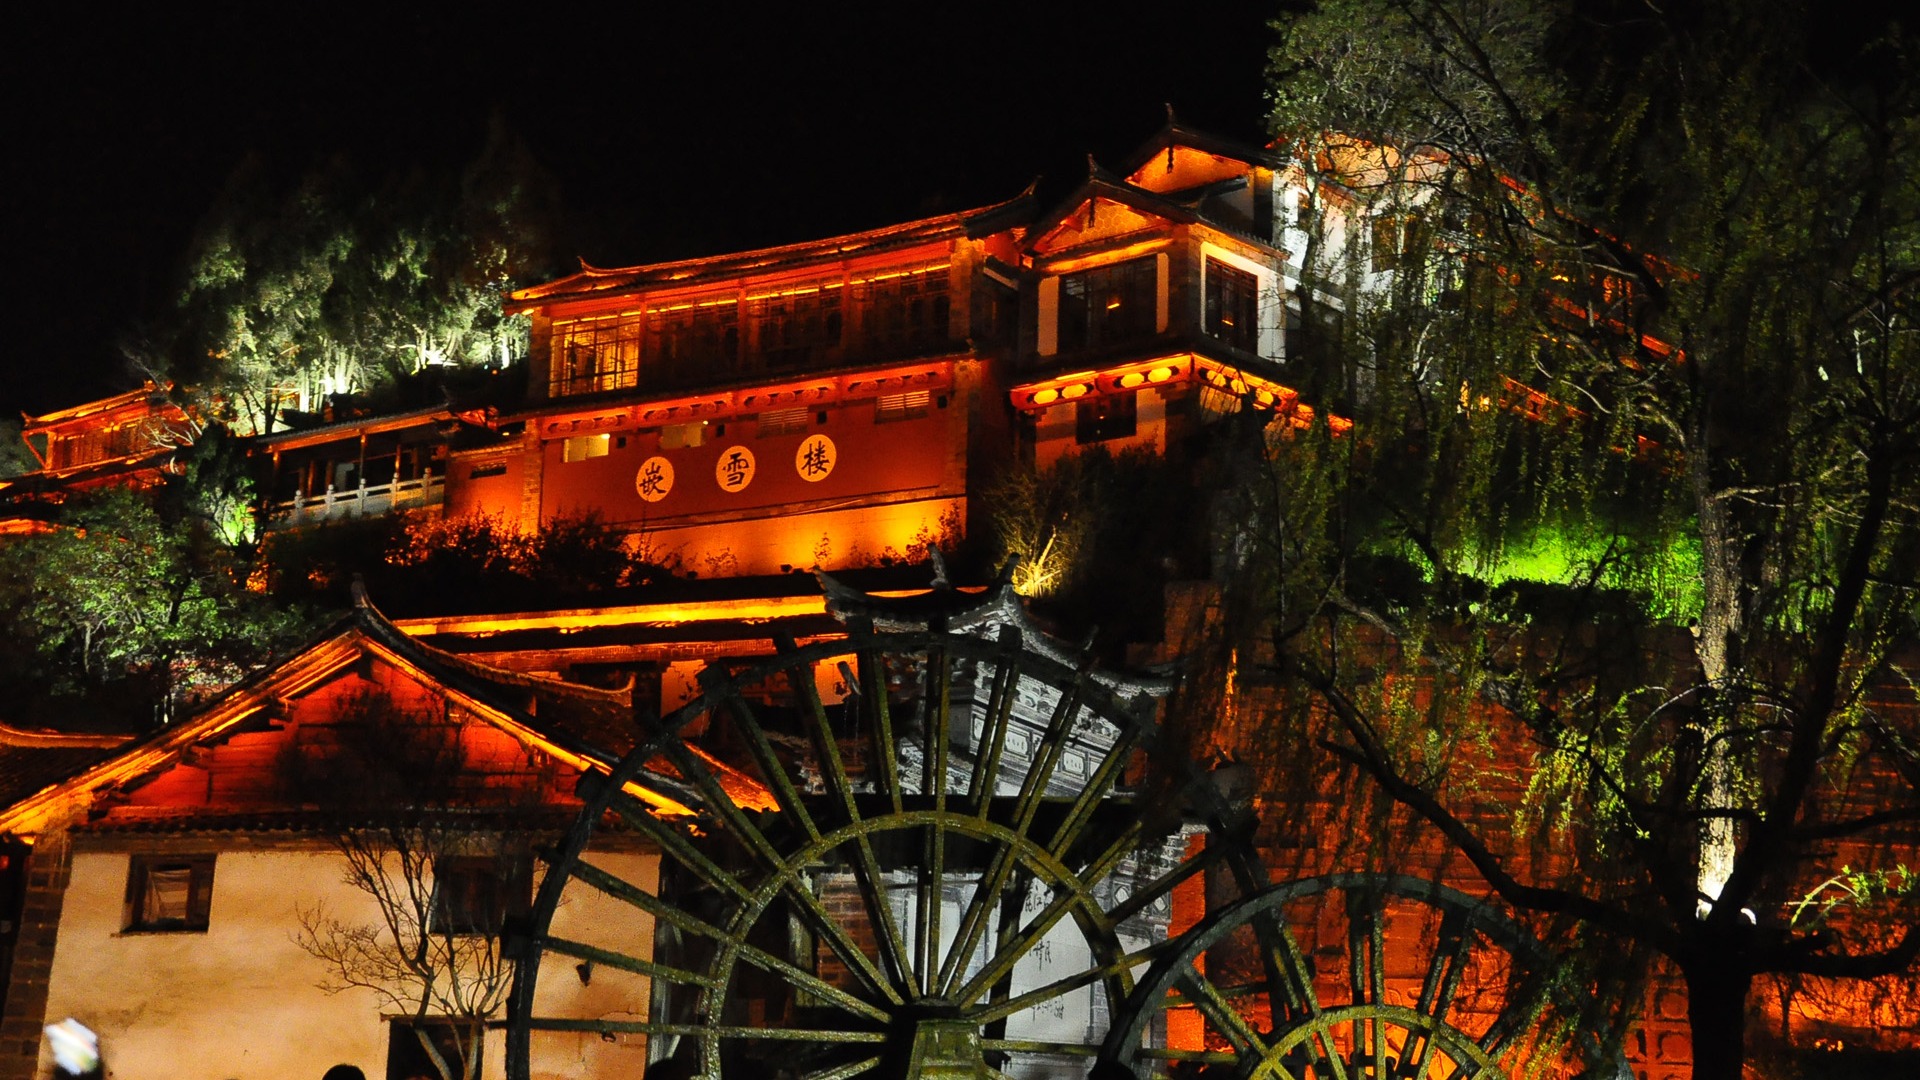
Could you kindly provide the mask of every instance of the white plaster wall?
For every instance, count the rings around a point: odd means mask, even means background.
[[[325,967],[294,944],[295,904],[322,900],[343,918],[373,914],[372,901],[342,883],[338,855],[316,852],[221,853],[216,862],[208,932],[126,933],[121,930],[129,856],[123,853],[75,853],[49,985],[48,1019],[74,1016],[101,1035],[107,1074],[115,1080],[158,1080],[186,1075],[237,1080],[318,1080],[332,1064],[356,1064],[373,1080],[385,1074],[386,1030],[375,995],[357,989],[330,996],[318,989]],[[52,1061],[43,1048],[40,1076],[52,1076]]]
[[[326,967],[295,944],[297,908],[320,902],[345,922],[376,917],[372,900],[343,883],[340,856],[318,851],[221,852],[217,858],[207,932],[123,933],[121,929],[129,856],[124,853],[76,853],[64,903],[49,990],[48,1020],[74,1016],[101,1035],[107,1074],[113,1080],[156,1080],[185,1076],[225,1080],[318,1080],[333,1064],[355,1064],[372,1080],[385,1076],[388,1030],[377,995],[362,989],[329,995],[319,989]],[[543,962],[535,1011],[544,1015],[645,1019],[649,991],[644,977],[599,969],[584,987],[568,959]],[[536,1035],[531,1066],[535,1078],[639,1074],[645,1059],[643,1037]],[[625,904],[575,885],[556,914],[553,932],[651,958],[652,920]],[[649,892],[657,886],[657,855],[592,855],[594,862]],[[484,1054],[486,1078],[504,1078],[504,1032],[490,1032]],[[53,1076],[52,1060],[43,1048],[39,1077]]]
[[[535,992],[535,1016],[579,1017],[620,1021],[644,1021],[649,1015],[650,981],[643,975],[602,966],[593,967],[584,983],[573,959],[549,954],[543,960]],[[653,958],[654,919],[628,904],[574,881],[565,890],[548,932],[556,937],[577,941],[644,960]],[[530,1073],[533,1080],[557,1080],[596,1076],[639,1077],[646,1064],[646,1036],[621,1034],[609,1041],[596,1034],[535,1032],[530,1039]],[[658,890],[658,855],[597,853],[589,851],[586,861],[651,894]],[[492,1075],[494,1062],[503,1059],[489,1051],[487,1064]]]

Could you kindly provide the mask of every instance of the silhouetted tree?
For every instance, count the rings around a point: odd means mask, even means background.
[[[1274,734],[1328,750],[1436,830],[1514,907],[1562,920],[1621,956],[1663,955],[1686,981],[1697,1077],[1740,1077],[1755,979],[1864,980],[1909,1024],[1920,917],[1920,731],[1915,731],[1916,567],[1920,567],[1920,350],[1913,290],[1920,277],[1920,75],[1897,24],[1860,19],[1838,28],[1818,5],[1652,5],[1634,1],[1328,0],[1282,20],[1273,78],[1276,131],[1303,163],[1321,205],[1349,209],[1344,237],[1318,236],[1301,301],[1357,425],[1349,438],[1319,428],[1280,442],[1266,496],[1242,500],[1239,529],[1259,547],[1225,574],[1269,642],[1298,707],[1273,718]],[[1485,798],[1517,780],[1527,797],[1516,817],[1483,813]]]

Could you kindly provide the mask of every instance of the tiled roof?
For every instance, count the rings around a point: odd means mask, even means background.
[[[0,806],[9,806],[73,777],[117,753],[117,747],[55,746],[45,747],[0,745]]]

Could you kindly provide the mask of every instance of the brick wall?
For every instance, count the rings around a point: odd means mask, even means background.
[[[21,923],[6,993],[4,1014],[0,1016],[0,1080],[30,1080],[35,1074],[39,1059],[48,989],[63,901],[71,870],[71,845],[65,832],[51,832],[39,838],[29,857],[26,891],[20,918]]]

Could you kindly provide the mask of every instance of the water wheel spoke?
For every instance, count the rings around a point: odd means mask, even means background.
[[[980,1040],[983,1049],[1077,1057],[1092,1057],[1098,1053],[1098,1048],[1087,1044],[1047,1040],[993,1038]]]
[[[1055,883],[1055,896],[1031,922],[1019,928],[1012,938],[1003,937],[993,959],[952,996],[962,1004],[973,1004],[985,989],[1011,974],[1015,964],[1040,943],[1065,914],[1075,909],[1086,910],[1092,907],[1091,887],[1104,878],[1137,841],[1142,825],[1136,821],[1120,834],[1108,848],[1085,870],[1072,880]]]
[[[1165,1047],[1141,1047],[1137,1053],[1138,1057],[1151,1060],[1207,1065],[1212,1064],[1218,1065],[1237,1064],[1243,1060],[1238,1053],[1222,1051],[1194,1050]]]
[[[982,740],[975,750],[973,768],[969,779],[968,794],[982,820],[986,819],[991,800],[997,791],[998,774],[1004,753],[1005,740],[1016,696],[1020,668],[1016,656],[1020,643],[1020,631],[1011,625],[1000,628],[998,642],[1000,647],[993,661],[994,671],[982,726]]]
[[[802,1074],[802,1080],[843,1080],[866,1073],[878,1067],[884,1059],[878,1055],[826,1069],[813,1071]]]
[[[1276,992],[1270,995],[1269,1006],[1275,1028],[1321,1013],[1321,1008],[1315,988],[1313,970],[1295,935],[1280,912],[1270,910],[1258,913],[1251,921],[1257,939],[1261,945],[1261,956],[1269,984]]]
[[[1233,1006],[1231,1001],[1202,973],[1189,970],[1181,981],[1187,999],[1212,1026],[1215,1031],[1233,1045],[1242,1056],[1257,1059],[1267,1057],[1269,1047],[1264,1039]]]
[[[1438,930],[1435,947],[1424,976],[1416,1010],[1433,1018],[1436,1025],[1445,1024],[1454,997],[1461,983],[1473,942],[1470,912],[1465,908],[1449,905],[1445,910]],[[1402,1074],[1409,1077],[1424,1077],[1435,1046],[1432,1030],[1408,1034],[1408,1044],[1402,1051]]]
[[[1345,894],[1350,1000],[1356,1003],[1381,1003],[1385,1001],[1384,928],[1381,894],[1361,889],[1348,889]],[[1371,1076],[1385,1076],[1386,1040],[1380,1016],[1360,1010],[1351,1023],[1351,1054],[1355,1060],[1366,1059]]]
[[[888,1014],[875,1006],[823,981],[788,962],[740,939],[726,930],[688,913],[666,901],[588,863],[577,862],[569,870],[574,878],[679,930],[730,947],[749,963],[806,985],[808,989],[848,1011],[883,1021]],[[705,987],[711,979],[694,982]]]
[[[705,885],[739,900],[746,899],[748,891],[735,876],[704,855],[676,825],[658,818],[636,802],[619,797],[610,805],[622,820],[658,844],[665,854],[692,873]]]
[[[1087,968],[1015,996],[973,1010],[968,1014],[984,1022],[1003,1019],[1038,1004],[1151,962],[1178,946],[1178,939],[1167,939],[1127,953],[1106,963]]]
[[[752,1026],[642,1021],[627,1021],[581,1018],[535,1016],[527,1019],[527,1026],[534,1030],[612,1034],[636,1034],[705,1038],[767,1040],[837,1044],[881,1044],[887,1040],[885,1032],[841,1029]]]
[[[863,713],[870,718],[869,732],[872,743],[874,764],[880,772],[874,788],[891,796],[893,812],[897,813],[903,810],[902,789],[898,775],[897,743],[894,734],[884,660],[873,650],[864,649],[856,653],[859,666],[858,678],[849,684],[858,688]]]
[[[781,858],[771,841],[757,828],[720,782],[718,778],[678,735],[674,734],[662,741],[661,750],[682,778],[695,786],[707,801],[702,808],[742,846],[757,863],[770,870],[779,870]]]
[[[1004,881],[983,877],[975,886],[957,925],[955,942],[950,948],[940,969],[935,985],[937,995],[944,996],[950,992],[956,979],[979,948],[994,911],[997,907]]]
[[[836,956],[859,976],[868,989],[895,1005],[905,1001],[897,987],[906,987],[907,983],[887,978],[813,893],[805,880],[795,873],[784,873],[779,885],[786,895],[797,902],[802,910],[802,919],[814,933],[827,943]],[[893,945],[898,946],[898,934],[882,896],[878,905],[889,929],[889,935],[882,938],[882,953],[897,963],[897,954],[888,953],[887,942],[890,937]],[[871,848],[863,840],[860,847],[868,864],[874,863]],[[862,891],[871,896],[879,891],[877,884]]]
[[[1171,867],[1150,881],[1139,885],[1126,900],[1109,909],[1109,917],[1117,926],[1171,895],[1174,890],[1197,874],[1218,863],[1221,858],[1219,845],[1208,845],[1195,854],[1183,857]]]
[[[933,646],[926,654],[923,702],[927,720],[921,784],[922,794],[931,796],[935,817],[926,834],[924,872],[918,876],[916,926],[918,955],[917,980],[922,995],[934,992],[942,965],[940,948],[945,880],[946,831],[944,825],[948,783],[952,677],[946,651]]]
[[[749,753],[765,779],[772,795],[783,816],[797,825],[809,842],[816,842],[820,835],[818,827],[802,801],[785,764],[778,755],[753,709],[737,692],[730,689],[717,695],[734,721],[734,728],[744,739]]]
[[[711,976],[630,956],[626,954],[549,934],[541,938],[541,944],[546,951],[588,962],[596,967],[608,967],[678,984],[714,988],[719,985],[719,980]]]
[[[1138,726],[1130,725],[1121,728],[1112,747],[1108,749],[1077,796],[1047,846],[1056,859],[1063,859],[1090,822],[1095,811],[1110,792],[1115,777],[1127,762],[1144,731]]]

